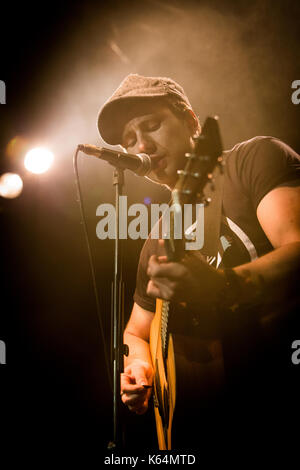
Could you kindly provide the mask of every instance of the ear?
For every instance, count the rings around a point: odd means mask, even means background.
[[[193,137],[198,136],[201,134],[201,126],[198,118],[192,109],[186,109],[185,112],[185,116],[187,124],[191,132],[191,134]]]

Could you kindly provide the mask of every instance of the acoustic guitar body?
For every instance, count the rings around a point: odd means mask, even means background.
[[[175,405],[175,397],[176,381],[175,362],[172,335],[168,335],[168,349],[164,358],[162,332],[164,321],[164,315],[167,303],[160,299],[156,300],[156,313],[151,325],[150,340],[150,350],[155,373],[154,380],[154,408],[158,441],[159,449],[164,450],[171,449],[171,433],[173,417]]]
[[[150,342],[150,349],[155,373],[154,380],[154,409],[159,450],[167,450],[194,447],[196,439],[191,423],[196,423],[198,416],[202,421],[203,426],[205,415],[211,421],[216,410],[214,404],[219,403],[224,389],[224,367],[221,343],[218,339],[202,339],[196,336],[189,336],[178,333],[172,333],[164,330],[166,309],[170,308],[169,303],[157,298],[155,316],[151,325]]]

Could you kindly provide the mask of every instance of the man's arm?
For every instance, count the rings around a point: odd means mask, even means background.
[[[144,309],[135,303],[128,323],[124,332],[124,343],[129,346],[129,355],[124,360],[124,372],[121,376],[121,385],[122,401],[127,405],[129,409],[139,414],[143,413],[147,410],[149,398],[151,394],[151,388],[145,388],[144,385],[148,385],[152,386],[153,378],[153,372],[152,363],[149,346],[149,339],[151,323],[154,315],[153,313]]]
[[[298,295],[297,290],[300,272],[300,187],[279,187],[269,192],[260,202],[257,209],[257,217],[266,235],[274,247],[274,250],[252,262],[233,268],[241,287],[238,302],[250,304],[260,301],[264,304],[280,306],[291,300],[292,296]],[[199,254],[195,253],[188,263],[168,263],[164,257],[151,257],[149,261],[148,273],[151,279],[148,284],[147,293],[167,300],[190,301],[201,304],[203,300],[212,301],[227,287],[223,271],[216,270],[206,263]],[[141,413],[146,412],[149,397],[151,392],[142,385],[151,385],[153,380],[153,372],[148,342],[153,313],[143,309],[135,304],[129,321],[124,334],[124,341],[129,347],[129,356],[125,360],[125,369],[121,379],[122,400],[131,410]],[[256,298],[259,291],[260,299]]]
[[[297,285],[299,284],[300,268],[300,187],[278,187],[268,193],[260,202],[257,209],[257,216],[261,226],[272,245],[274,250],[252,262],[235,268],[234,270],[241,281],[241,301],[248,302],[252,302],[252,296],[256,296],[256,292],[260,292],[266,304],[278,304],[284,303],[289,300],[289,296],[294,296],[297,291]]]
[[[266,235],[274,247],[273,251],[249,263],[233,268],[240,286],[237,303],[256,304],[260,297],[262,304],[273,304],[279,306],[297,294],[297,287],[300,271],[300,187],[278,187],[269,192],[259,203],[257,211],[257,217]],[[169,263],[154,256],[149,259],[148,274],[151,280],[148,284],[147,293],[156,297],[160,297],[166,300],[185,301],[201,304],[205,298],[207,302],[212,302],[226,290],[226,280],[224,274],[221,270],[217,270],[206,264],[196,252],[188,257],[186,262],[180,263]]]

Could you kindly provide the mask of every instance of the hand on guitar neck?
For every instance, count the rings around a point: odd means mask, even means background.
[[[151,256],[149,260],[147,273],[150,278],[147,288],[147,294],[153,297],[175,302],[188,302],[191,304],[196,304],[203,307],[211,305],[226,285],[226,281],[223,272],[212,267],[207,263],[199,252],[195,251],[189,251],[185,256],[181,262],[168,262],[166,256]],[[164,240],[159,240],[160,245],[164,244]]]

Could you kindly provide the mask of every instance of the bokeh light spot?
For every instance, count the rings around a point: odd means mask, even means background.
[[[23,186],[23,182],[21,178],[18,174],[12,173],[4,173],[0,178],[0,195],[1,197],[10,199],[15,198],[22,192]]]
[[[24,164],[26,169],[31,172],[36,174],[40,174],[45,172],[49,169],[53,162],[54,156],[52,152],[45,148],[38,147],[28,151],[25,157]]]

